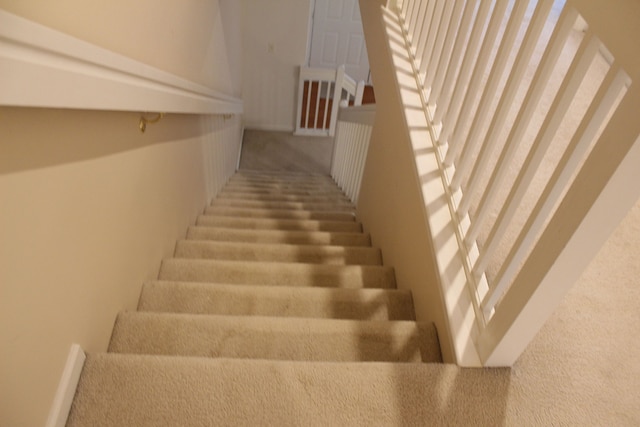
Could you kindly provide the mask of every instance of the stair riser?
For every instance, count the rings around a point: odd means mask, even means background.
[[[188,240],[177,241],[174,257],[179,258],[258,261],[265,262],[288,262],[311,263],[335,265],[381,265],[381,255],[379,249],[369,248],[338,247],[326,246],[282,245],[253,244],[226,242],[212,242]]]
[[[253,243],[282,244],[347,246],[366,247],[370,246],[370,235],[359,233],[304,232],[296,231],[252,230],[229,229],[208,227],[189,227],[187,234],[187,239]]]
[[[138,313],[122,313],[117,319],[109,348],[110,352],[116,353],[211,357],[249,358],[273,360],[325,361],[341,361],[440,362],[439,355],[432,354],[430,347],[437,343],[437,335],[433,326],[409,322],[373,322],[315,319],[298,319],[294,322],[281,318],[241,316],[215,316]]]
[[[276,266],[269,263],[250,263],[227,261],[193,260],[184,259],[169,259],[162,262],[159,275],[159,280],[179,281],[206,282],[228,284],[247,284],[267,286],[288,286],[346,288],[356,289],[361,288],[380,288],[384,289],[395,288],[395,278],[393,270],[387,267],[371,266],[340,266],[324,265],[281,263]]]
[[[349,212],[320,212],[296,210],[282,210],[251,208],[237,208],[225,206],[212,206],[206,208],[204,214],[209,215],[228,216],[250,218],[292,219],[311,220],[346,221],[355,222],[355,216]]]
[[[236,218],[220,216],[210,216],[201,216],[196,220],[196,225],[201,226],[244,229],[281,230],[314,231],[343,232],[347,232],[358,233],[362,231],[361,223],[349,222],[317,221],[313,220],[283,220],[261,219],[254,219]]]
[[[369,289],[363,290],[275,287],[204,284],[184,282],[151,282],[144,285],[138,309],[140,311],[194,314],[225,315],[270,316],[305,318],[324,318],[385,321],[392,320],[413,320],[413,303],[410,293],[393,290],[385,290]]]

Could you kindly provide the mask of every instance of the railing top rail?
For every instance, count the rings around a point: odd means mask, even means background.
[[[307,80],[328,80],[333,81],[336,77],[336,69],[326,68],[315,68],[304,66],[300,66],[300,78]]]
[[[366,105],[345,107],[341,107],[339,113],[338,120],[344,122],[358,123],[370,125],[373,125],[374,123],[376,112],[376,104],[368,104]]]
[[[587,22],[591,31],[595,33],[624,69],[633,81],[640,79],[640,56],[638,52],[637,40],[640,36],[640,3],[636,0],[612,0],[607,2],[605,8],[601,0],[567,0],[567,5],[575,8]]]

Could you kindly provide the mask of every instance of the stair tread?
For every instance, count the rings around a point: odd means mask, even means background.
[[[224,189],[177,243],[173,257],[163,260],[157,280],[144,283],[137,310],[118,314],[107,353],[88,355],[69,418],[68,426],[93,425],[198,425],[255,424],[298,425],[310,411],[322,411],[313,418],[329,425],[397,423],[405,413],[397,415],[398,404],[413,403],[402,411],[415,411],[422,423],[432,412],[422,410],[427,407],[440,412],[440,404],[424,393],[425,384],[437,384],[444,365],[431,365],[442,361],[435,324],[416,321],[411,291],[397,290],[394,269],[383,265],[380,249],[371,247],[371,238],[355,217],[355,208],[329,175],[241,170],[231,177]],[[398,389],[405,395],[408,383],[419,392],[398,400]],[[373,393],[363,407],[362,393]]]
[[[358,233],[362,231],[361,223],[353,222],[322,220],[284,219],[260,218],[238,218],[226,216],[212,215],[200,215],[196,221],[196,225],[207,226],[231,228],[258,229],[294,230],[309,231],[332,231],[351,232]]]
[[[236,284],[275,285],[291,286],[367,288],[395,288],[395,276],[392,267],[378,266],[334,265],[299,263],[279,263],[275,266],[272,262],[192,259],[169,258],[162,262],[158,278],[162,280],[173,280]]]
[[[228,182],[236,184],[240,183],[254,185],[282,185],[292,187],[305,187],[328,188],[338,188],[336,183],[332,179],[320,177],[311,179],[301,178],[292,178],[294,179],[277,177],[257,176],[233,176]]]
[[[329,220],[336,221],[344,221],[355,222],[355,215],[350,212],[313,211],[299,210],[288,210],[267,209],[244,207],[220,206],[210,206],[205,209],[204,215],[221,215],[241,217],[266,218],[299,219]]]
[[[145,283],[138,307],[139,311],[172,312],[199,314],[221,314],[299,317],[321,317],[347,319],[376,320],[413,320],[413,302],[410,292],[393,289],[352,289],[330,288],[310,288],[279,286],[236,285],[207,283],[156,281]]]
[[[229,191],[249,191],[271,191],[288,193],[286,192],[303,192],[322,193],[339,194],[344,195],[344,193],[337,184],[327,183],[321,184],[315,183],[297,183],[299,184],[282,182],[264,182],[230,181],[225,185],[224,190]]]
[[[387,361],[410,362],[440,362],[439,350],[434,352],[437,335],[433,324],[411,321],[380,321],[310,318],[297,318],[292,322],[290,318],[259,316],[242,316],[139,312],[121,312],[116,320],[108,352],[143,354],[156,354],[207,357],[224,357],[311,361]]]
[[[230,193],[234,194],[279,195],[290,195],[313,196],[338,196],[344,198],[346,198],[345,194],[338,187],[322,189],[316,188],[309,189],[299,188],[282,188],[257,187],[249,185],[227,185],[222,190],[220,194],[226,194]]]
[[[287,262],[320,263],[342,265],[350,264],[361,265],[382,265],[380,249],[368,247],[354,247],[319,245],[269,244],[261,243],[249,243],[185,240],[181,240],[177,242],[174,254],[175,258],[201,258],[235,260]]]
[[[225,206],[246,207],[265,208],[270,209],[285,210],[289,209],[315,211],[345,211],[354,212],[356,207],[351,202],[329,203],[317,203],[274,201],[245,200],[225,199],[216,198],[211,204],[211,206]]]
[[[461,369],[451,364],[409,364],[381,362],[358,363],[304,362],[157,356],[89,353],[68,422],[69,427],[99,425],[107,427],[177,425],[311,425],[319,423],[327,425],[424,425],[427,419],[432,425],[503,425],[501,399],[493,399],[472,407],[457,400],[448,404],[444,411],[441,400],[434,397],[433,387],[438,387],[443,378],[454,378],[454,392],[500,396],[512,375],[508,369],[481,370]]]
[[[318,245],[359,246],[370,246],[370,237],[368,233],[331,232],[319,231],[302,231],[280,230],[251,230],[235,229],[215,227],[191,226],[187,232],[187,239],[206,240],[232,241],[241,242],[299,244]]]
[[[295,202],[318,203],[352,203],[346,196],[337,194],[300,194],[264,193],[254,193],[227,191],[222,191],[218,196],[219,199],[249,200],[264,201],[286,201]]]
[[[281,171],[277,170],[265,169],[246,169],[244,168],[239,170],[235,173],[240,176],[245,175],[261,175],[284,176],[307,176],[329,177],[329,175],[325,173],[300,171]]]

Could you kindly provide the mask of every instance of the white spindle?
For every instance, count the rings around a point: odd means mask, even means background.
[[[415,0],[404,0],[402,3],[400,10],[401,10],[401,16],[405,17],[405,19],[406,19],[408,12],[411,6],[413,5],[414,1]]]
[[[298,100],[296,108],[295,125],[295,129],[296,133],[299,133],[302,127],[302,118],[304,90],[304,78],[303,76],[304,68],[300,66],[299,75],[298,92],[297,94]]]
[[[356,188],[355,198],[354,202],[357,202],[358,199],[364,172],[364,168],[366,163],[368,149],[373,129],[372,126],[368,126],[367,131],[365,135],[365,144],[363,145],[361,157],[360,168]]]
[[[440,104],[440,97],[442,90],[442,86],[447,72],[456,73],[455,69],[451,67],[452,53],[456,39],[459,33],[460,20],[464,9],[464,1],[457,1],[454,6],[451,15],[446,31],[442,51],[433,82],[429,103],[432,105]],[[460,29],[462,32],[465,29]]]
[[[346,164],[345,160],[346,154],[346,146],[345,141],[350,141],[350,129],[343,125],[341,128],[341,133],[337,143],[338,147],[338,152],[336,153],[336,157],[339,161],[339,165],[337,169],[337,183],[341,188],[343,184]]]
[[[583,118],[577,130],[560,160],[535,206],[524,225],[498,273],[489,292],[482,303],[485,312],[491,311],[508,286],[512,281],[528,250],[538,237],[542,228],[570,181],[572,176],[584,158],[593,140],[625,87],[630,84],[630,79],[615,62],[607,74]]]
[[[462,139],[461,130],[465,125],[471,114],[472,101],[480,89],[481,78],[484,72],[479,72],[482,67],[474,67],[477,57],[478,61],[488,61],[484,56],[477,56],[483,29],[491,7],[491,0],[482,0],[478,12],[464,57],[458,78],[447,117],[443,122],[443,126],[440,135],[441,143],[449,142],[449,147],[444,163],[448,166],[452,165],[455,157],[462,148]],[[485,46],[491,49],[494,45],[486,36],[482,52],[486,51]],[[490,28],[494,27],[498,21],[499,14],[495,13],[490,22]],[[457,131],[454,136],[450,142],[449,136],[453,130],[457,122]],[[516,10],[525,2],[516,2]],[[469,86],[469,80],[475,68],[474,77]],[[505,1],[497,5],[506,8]],[[462,99],[466,92],[466,96],[464,104]],[[463,112],[459,113],[463,105]]]
[[[419,7],[416,20],[416,26],[411,34],[410,41],[410,45],[412,46],[413,50],[414,57],[418,57],[417,52],[420,52],[424,45],[426,29],[424,24],[427,11],[430,2],[426,1],[421,1]]]
[[[408,37],[411,39],[415,38],[415,32],[421,30],[417,28],[419,20],[418,20],[419,10],[421,6],[422,1],[415,1],[412,6],[410,13],[407,17],[407,21]]]
[[[491,121],[488,132],[483,140],[476,164],[483,165],[487,163],[488,155],[496,142],[501,131],[507,119],[508,113],[512,106],[513,101],[519,88],[549,13],[553,4],[553,0],[541,0],[538,4],[519,51],[494,115]],[[456,168],[456,172],[452,180],[451,186],[455,191],[461,186],[463,178],[471,167],[474,159],[469,156],[463,156]],[[465,190],[461,203],[458,209],[461,216],[466,215],[472,195],[476,191],[479,184],[475,177],[469,179],[469,186]],[[481,168],[474,168],[476,172],[474,175],[479,175],[485,171]],[[478,143],[471,139],[471,133],[466,145],[470,143]],[[479,107],[477,114],[485,115]]]
[[[319,80],[310,84],[314,85],[315,84],[317,88],[315,103],[314,117],[312,119],[313,123],[310,127],[318,128],[320,124],[319,122],[320,118],[320,101],[322,93],[323,81]]]
[[[360,130],[357,126],[353,126],[353,131],[354,135],[349,144],[349,152],[348,161],[350,165],[347,178],[345,182],[345,192],[351,199],[353,195],[353,188],[352,183],[354,178],[356,161],[356,154],[357,146],[360,141]]]
[[[550,144],[578,91],[582,82],[600,47],[600,42],[590,31],[584,39],[564,80],[531,148],[529,153],[522,166],[492,228],[475,267],[479,272],[483,272],[494,253],[507,228],[514,216],[535,174],[539,167]]]
[[[489,208],[499,193],[499,188],[507,172],[511,161],[526,131],[564,47],[578,15],[574,8],[565,8],[562,13],[539,65],[501,153],[480,201],[473,223],[467,233],[466,243],[474,242],[477,237],[481,226],[487,218],[490,212]],[[495,128],[495,132],[489,132],[483,146],[484,152],[478,156],[478,160],[469,180],[468,194],[463,195],[459,209],[466,213],[470,205],[471,194],[479,189],[479,181],[487,170],[478,162],[487,161],[496,144],[492,143],[497,137],[498,132]],[[510,80],[505,91],[508,97],[508,103],[512,103],[519,84]],[[517,83],[521,81],[527,68],[518,69]],[[507,113],[497,123],[503,126]],[[509,83],[515,84],[509,88]]]
[[[447,30],[451,24],[451,21],[453,13],[453,5],[458,2],[451,1],[446,1],[438,27],[438,31],[436,34],[436,41],[433,47],[433,52],[431,56],[429,67],[427,70],[427,74],[425,77],[425,88],[429,88],[431,94],[433,91],[433,84],[434,80],[443,60],[443,56],[444,44],[447,37]]]
[[[424,1],[425,5],[425,12],[422,18],[422,24],[419,35],[418,42],[415,49],[416,67],[417,65],[418,70],[422,69],[422,62],[425,56],[424,53],[425,49],[427,49],[427,42],[429,30],[435,9],[436,1],[432,0],[428,1]]]
[[[427,37],[424,50],[421,53],[419,68],[419,74],[422,76],[426,76],[429,67],[431,66],[430,61],[435,45],[438,27],[443,13],[446,0],[432,0],[434,4],[433,14],[429,17],[427,17],[429,22]],[[425,87],[423,80],[423,86]]]
[[[455,85],[454,82],[458,81],[462,76],[462,70],[458,75],[458,68],[465,57],[462,50],[467,46],[467,40],[472,27],[472,20],[474,15],[476,4],[476,0],[469,0],[466,4],[463,14],[453,50],[451,54],[451,61],[445,75],[445,79],[442,84],[443,87],[437,109],[433,119],[434,123],[441,123],[444,112],[449,108],[451,96]],[[498,0],[498,3],[502,2],[506,4],[507,0]],[[474,50],[467,48],[467,52]],[[490,7],[487,6],[487,14]],[[476,42],[471,39],[470,43]],[[486,0],[487,5],[491,3]],[[439,142],[446,142],[446,139]],[[478,39],[476,43],[480,43]]]
[[[364,93],[365,87],[365,83],[364,81],[360,81],[357,85],[356,92],[354,98],[354,106],[358,106],[362,105],[362,101]]]
[[[340,104],[342,97],[342,93],[344,84],[345,74],[345,69],[344,65],[339,67],[336,72],[334,92],[332,105],[330,122],[329,127],[329,136],[334,136]]]
[[[640,186],[629,184],[640,182],[640,169],[637,164],[640,159],[640,122],[637,115],[640,110],[640,91],[637,85],[632,85],[590,153],[548,224],[517,275],[510,289],[504,296],[479,340],[485,342],[481,356],[487,366],[506,366],[514,363],[516,358],[524,349],[563,297],[604,243],[619,222],[640,197]]]
[[[425,78],[424,87],[429,89],[432,93],[432,88],[436,73],[440,65],[441,60],[448,27],[451,25],[451,22],[453,7],[456,2],[450,1],[446,1],[443,11],[438,24],[438,29],[434,46],[430,59],[430,63]]]

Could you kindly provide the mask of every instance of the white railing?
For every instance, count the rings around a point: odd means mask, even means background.
[[[338,112],[341,103],[345,102],[356,106],[361,105],[365,85],[363,81],[357,83],[345,73],[344,65],[334,70],[318,68],[300,67],[295,135],[324,136],[334,136],[336,127]]]
[[[363,173],[375,116],[375,104],[355,107],[340,107],[335,138],[331,174],[334,180],[350,199],[353,203],[357,203]]]
[[[0,9],[0,105],[6,106],[129,111],[146,111],[195,114],[242,114],[243,104],[241,99],[217,91],[124,56],[5,11]]]
[[[449,320],[460,365],[509,366],[514,363],[617,224],[640,196],[640,121],[637,116],[640,109],[640,56],[634,41],[640,38],[640,6],[637,2],[585,0],[470,0],[392,0],[383,16],[391,49],[405,49],[409,72],[413,74],[443,184],[458,245],[457,253],[463,274],[442,274],[443,294],[459,286],[451,281],[462,280],[472,305],[473,319],[462,319],[453,307],[446,308],[458,318]],[[442,249],[434,239],[435,251]]]

